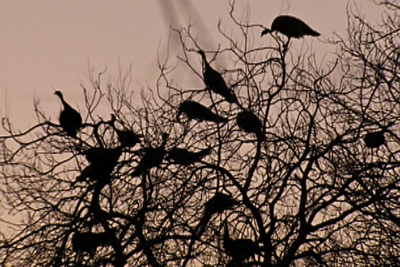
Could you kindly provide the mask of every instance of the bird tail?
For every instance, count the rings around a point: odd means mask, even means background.
[[[219,123],[227,123],[228,121],[228,119],[221,116],[215,114],[214,118],[213,119],[214,122]]]
[[[212,150],[211,148],[206,148],[208,149],[204,149],[196,154],[200,155],[199,156],[199,158],[201,158],[210,154]]]
[[[230,103],[237,103],[238,101],[236,96],[233,92],[229,92],[229,94],[227,94],[224,96],[226,100]]]
[[[320,36],[320,33],[313,30],[311,30],[309,34],[311,36]]]

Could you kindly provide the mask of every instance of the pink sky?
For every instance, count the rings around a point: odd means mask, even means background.
[[[165,53],[171,21],[176,25],[187,25],[189,19],[196,23],[195,30],[202,36],[207,36],[207,45],[215,47],[222,37],[215,33],[218,19],[222,18],[227,25],[231,25],[227,18],[228,0],[138,0],[134,1],[118,0],[109,1],[91,0],[41,0],[29,1],[14,0],[0,1],[0,117],[10,115],[17,128],[22,130],[35,123],[33,108],[33,97],[39,98],[43,109],[56,121],[60,106],[58,99],[53,95],[55,88],[63,91],[66,99],[75,107],[83,107],[80,82],[88,83],[86,76],[89,64],[99,71],[107,67],[107,77],[115,77],[118,73],[117,68],[120,63],[126,70],[132,63],[133,71],[134,85],[139,84],[153,86],[158,73],[157,64],[157,52]],[[243,7],[243,3],[250,3],[250,23],[261,23],[268,27],[276,15],[289,14],[299,17],[322,34],[321,40],[312,40],[313,46],[323,50],[328,46],[320,41],[332,37],[334,31],[345,35],[347,0],[326,1],[322,0],[237,0],[237,8]],[[369,1],[356,1],[362,4],[361,9],[363,13],[379,17],[380,13]],[[260,44],[266,43],[268,39],[260,39]],[[0,128],[0,134],[4,133]]]

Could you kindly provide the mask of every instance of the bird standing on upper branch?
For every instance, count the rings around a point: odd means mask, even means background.
[[[120,130],[115,127],[115,124],[116,118],[114,114],[111,114],[111,120],[108,122],[113,129],[114,129],[117,134],[118,140],[120,143],[122,147],[132,147],[136,145],[138,143],[140,143],[140,138],[144,136],[140,135],[139,135],[130,130],[124,129],[125,130]]]
[[[76,179],[76,182],[80,182],[86,180],[86,178],[90,178],[92,180],[106,182],[110,180],[110,175],[114,169],[118,162],[118,160],[122,153],[122,147],[118,147],[110,149],[98,147],[93,147],[83,152],[90,164],[86,167]]]
[[[287,15],[283,15],[275,18],[271,25],[271,29],[266,29],[262,31],[261,36],[266,34],[274,32],[272,31],[277,31],[285,35],[289,38],[298,38],[302,37],[306,35],[315,36],[319,36],[321,34],[312,29],[305,23],[299,19],[292,16]]]
[[[241,111],[237,116],[237,123],[239,127],[243,130],[248,133],[255,133],[258,139],[258,140],[262,141],[266,139],[262,131],[262,124],[258,117],[256,115],[249,111]]]
[[[63,105],[63,110],[60,112],[59,119],[60,124],[63,129],[67,134],[68,135],[76,139],[76,135],[78,131],[82,126],[82,119],[80,114],[67,103],[64,99],[63,94],[59,91],[55,91],[55,95],[57,95],[60,99]]]
[[[216,71],[211,67],[207,61],[204,51],[200,50],[197,52],[201,55],[204,67],[203,68],[203,78],[204,82],[207,87],[207,88],[220,95],[224,97],[229,103],[233,103],[237,102],[237,99],[235,95],[227,86],[223,78],[220,73]]]
[[[131,174],[132,177],[138,176],[154,167],[155,167],[161,164],[163,160],[166,153],[165,149],[166,141],[167,143],[168,134],[164,133],[162,136],[163,141],[161,145],[158,148],[148,147],[144,149],[144,153],[139,163],[136,168]]]
[[[199,121],[211,121],[217,123],[225,123],[229,120],[227,119],[216,114],[215,114],[206,107],[196,102],[188,100],[182,102],[179,108],[177,115],[177,121],[180,122],[180,114],[185,113],[189,119],[195,119]]]

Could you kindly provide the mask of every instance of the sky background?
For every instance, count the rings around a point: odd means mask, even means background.
[[[217,26],[219,19],[229,28],[232,24],[228,19],[229,0],[115,0],[111,1],[99,0],[12,0],[0,0],[0,117],[9,116],[17,129],[22,130],[35,123],[33,98],[39,99],[42,109],[56,121],[61,106],[54,93],[55,89],[63,91],[66,100],[73,106],[83,110],[84,105],[80,83],[89,84],[87,77],[89,68],[94,68],[95,72],[107,69],[106,77],[117,77],[119,65],[125,70],[132,66],[135,94],[139,97],[140,89],[139,85],[154,87],[159,70],[157,64],[157,53],[164,56],[170,43],[170,56],[175,57],[176,38],[171,33],[170,26],[178,27],[187,26],[189,21],[194,23],[193,29],[209,48],[217,48],[218,42],[223,38],[217,34]],[[317,39],[309,37],[298,42],[313,42],[313,48],[323,51],[330,47],[323,41],[333,37],[334,33],[345,36],[347,23],[346,12],[347,0],[326,1],[322,0],[236,0],[237,14],[240,15],[243,7],[248,5],[250,14],[249,24],[262,24],[268,27],[277,15],[288,14],[299,17],[323,35]],[[350,4],[354,10],[358,9],[372,22],[378,21],[381,15],[380,9],[368,0],[351,0]],[[268,37],[259,40],[260,44],[266,44]],[[0,128],[0,135],[5,133]]]

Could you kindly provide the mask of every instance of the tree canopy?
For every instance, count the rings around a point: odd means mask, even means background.
[[[172,78],[175,68],[168,62],[160,63],[160,75],[156,88],[141,90],[142,105],[135,105],[129,74],[119,76],[115,83],[103,83],[102,73],[90,75],[91,86],[82,86],[85,108],[81,111],[68,102],[68,94],[64,92],[64,100],[82,116],[82,123],[71,131],[62,122],[49,118],[39,106],[35,106],[37,123],[25,131],[15,130],[8,118],[2,118],[2,125],[7,134],[0,137],[0,178],[1,204],[9,213],[22,217],[20,221],[4,222],[12,231],[3,230],[0,240],[0,261],[3,266],[321,266],[400,266],[400,142],[397,126],[400,115],[399,38],[400,19],[396,2],[383,1],[378,3],[387,6],[380,25],[373,25],[356,14],[349,13],[348,34],[332,41],[338,48],[329,61],[318,64],[313,50],[300,48],[315,38],[291,39],[277,31],[264,36],[266,45],[255,45],[264,27],[235,19],[233,2],[230,13],[235,30],[227,32],[220,28],[221,46],[212,50],[201,47],[199,37],[193,34],[190,26],[174,30],[181,41],[181,52],[178,59],[186,68],[186,74],[198,78],[199,87],[184,88]],[[102,103],[109,103],[109,116],[99,116]],[[217,63],[220,56],[229,59],[224,69]]]

